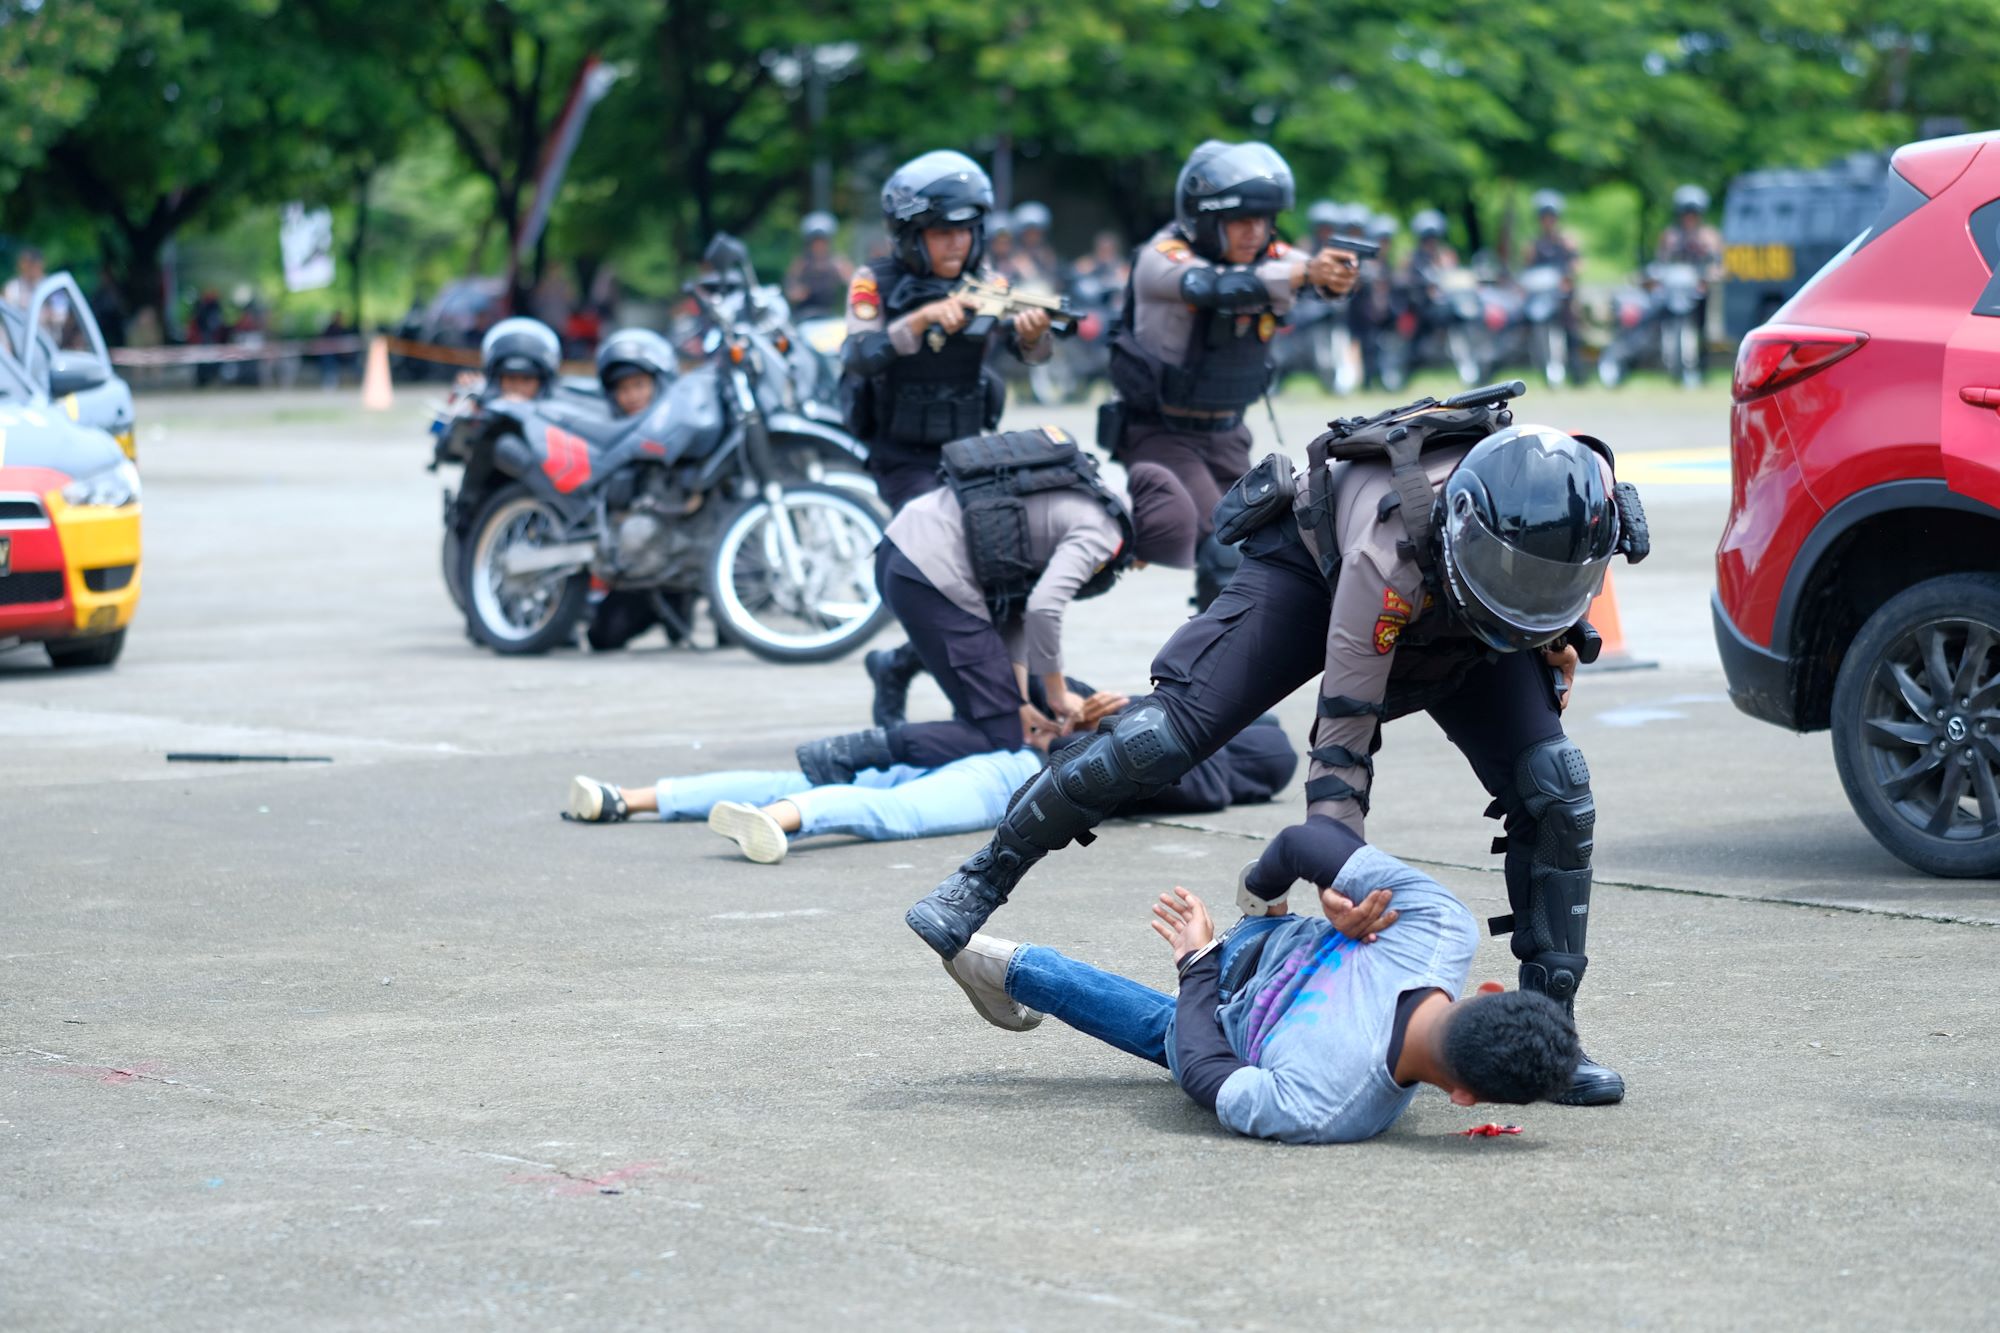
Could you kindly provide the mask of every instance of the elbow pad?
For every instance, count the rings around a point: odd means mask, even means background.
[[[1263,281],[1253,270],[1245,268],[1215,269],[1207,266],[1188,270],[1181,280],[1182,297],[1188,304],[1201,308],[1212,308],[1232,311],[1266,307],[1269,303],[1269,294]]]
[[[887,331],[873,330],[852,335],[844,343],[842,354],[844,368],[864,377],[876,375],[887,369],[896,358],[897,352]]]

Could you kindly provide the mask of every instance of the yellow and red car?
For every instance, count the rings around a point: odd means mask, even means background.
[[[73,422],[64,411],[30,389],[17,364],[0,357],[0,647],[39,640],[56,667],[109,666],[118,656],[140,595],[141,489],[136,467],[110,433]]]

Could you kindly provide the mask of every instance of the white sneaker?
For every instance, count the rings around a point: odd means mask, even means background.
[[[742,802],[722,801],[713,805],[707,821],[711,830],[734,841],[746,858],[759,864],[776,864],[785,858],[788,848],[788,837],[775,819],[760,808]]]
[[[1010,1031],[1025,1032],[1039,1025],[1047,1015],[1021,1004],[1006,993],[1004,982],[1011,960],[1021,945],[984,934],[975,934],[963,949],[943,963],[944,969],[967,995],[976,1011],[992,1025]]]
[[[627,806],[618,788],[578,774],[573,780],[566,817],[577,822],[622,822],[630,818]]]

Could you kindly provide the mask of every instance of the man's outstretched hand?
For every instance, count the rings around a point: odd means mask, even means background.
[[[1392,924],[1400,914],[1389,907],[1392,895],[1389,890],[1377,890],[1368,894],[1357,904],[1330,886],[1318,890],[1325,918],[1344,936],[1362,942],[1373,943],[1380,932]]]
[[[1187,956],[1208,945],[1214,938],[1214,925],[1206,907],[1200,897],[1178,886],[1170,893],[1163,893],[1153,908],[1152,928],[1169,944],[1177,963]]]

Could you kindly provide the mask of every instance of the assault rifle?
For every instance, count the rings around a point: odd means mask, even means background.
[[[1025,293],[997,281],[988,281],[968,276],[953,291],[952,296],[971,308],[978,317],[1005,318],[1030,310],[1044,311],[1049,315],[1052,331],[1061,336],[1073,335],[1083,314],[1067,306],[1062,298]]]

